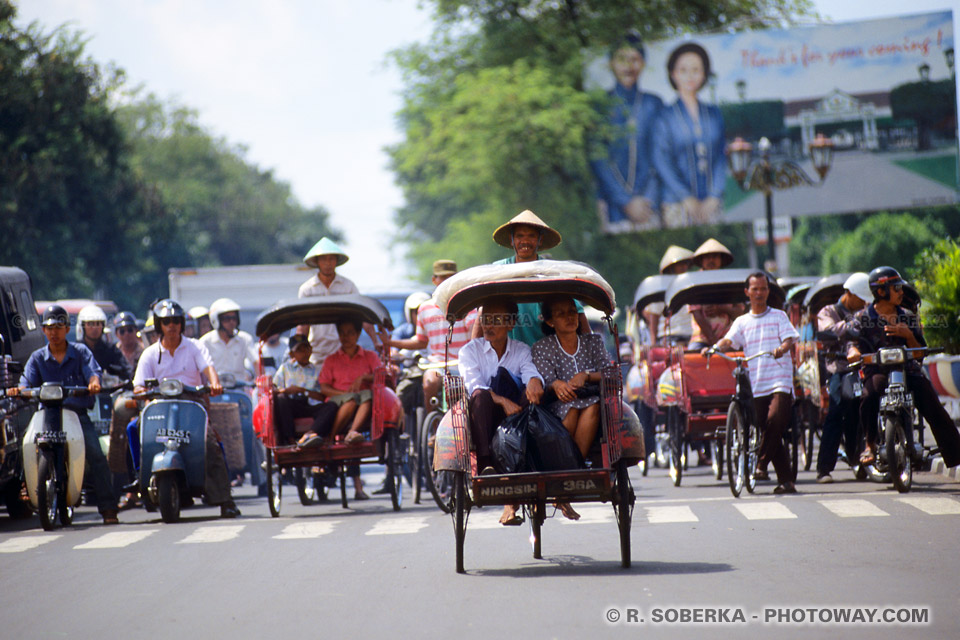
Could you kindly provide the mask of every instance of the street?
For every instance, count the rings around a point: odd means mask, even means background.
[[[954,550],[960,514],[960,485],[943,475],[917,474],[912,492],[903,496],[881,484],[854,481],[851,471],[838,468],[833,485],[817,485],[812,471],[799,474],[800,496],[773,497],[773,483],[760,483],[756,495],[733,499],[725,481],[715,481],[707,467],[689,468],[679,489],[671,485],[664,469],[652,469],[645,479],[636,468],[630,473],[638,494],[633,523],[633,567],[620,568],[618,535],[610,505],[579,504],[580,522],[551,518],[543,527],[544,560],[532,559],[528,526],[505,528],[498,524],[499,509],[472,510],[466,535],[466,575],[455,574],[452,523],[426,497],[416,506],[407,491],[402,512],[395,513],[384,495],[341,510],[339,500],[303,507],[293,486],[285,487],[281,518],[270,518],[266,502],[248,486],[235,491],[243,518],[221,521],[215,508],[199,506],[186,509],[181,523],[169,525],[143,510],[123,511],[119,527],[103,527],[94,508],[81,507],[71,528],[43,533],[36,518],[18,521],[0,517],[0,560],[5,638],[183,637],[383,637],[391,633],[431,638],[471,638],[507,634],[528,638],[628,637],[738,637],[759,632],[774,638],[814,637],[881,638],[920,633],[929,638],[958,637],[956,576],[960,563]],[[809,622],[840,608],[877,616],[876,622]],[[892,617],[917,610],[926,624],[886,624],[878,621],[886,608]],[[368,487],[379,485],[379,468],[364,472]]]

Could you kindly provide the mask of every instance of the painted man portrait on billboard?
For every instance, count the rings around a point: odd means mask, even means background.
[[[797,216],[897,209],[958,203],[957,118],[952,11],[946,11],[895,18],[788,29],[702,35],[645,44],[635,40],[632,73],[623,73],[623,51],[631,41],[630,36],[591,60],[585,71],[585,88],[606,91],[610,128],[589,159],[596,179],[598,212],[603,230],[612,233],[725,222],[747,222],[764,216],[763,193],[742,190],[730,174],[726,154],[729,144],[739,137],[757,149],[762,138],[769,140],[771,161],[793,161],[812,176],[817,175],[810,162],[810,143],[820,134],[833,142],[833,162],[828,178],[820,185],[804,185],[777,193],[777,215]]]

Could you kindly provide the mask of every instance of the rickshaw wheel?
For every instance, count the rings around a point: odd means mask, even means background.
[[[276,464],[274,453],[271,449],[267,449],[266,454],[267,495],[269,509],[272,517],[279,517],[281,504],[282,488],[282,483],[281,470]]]
[[[621,460],[617,465],[616,474],[616,492],[614,496],[614,507],[620,536],[621,562],[622,568],[631,568],[631,532],[632,512],[635,501],[635,495],[629,480],[628,468],[625,462]]]
[[[346,466],[342,464],[339,470],[339,480],[341,496],[341,505],[344,509],[348,508],[347,494],[346,481]]]
[[[710,441],[712,464],[712,468],[716,480],[722,480],[723,474],[723,447],[716,438]]]
[[[308,470],[302,467],[296,467],[294,471],[294,477],[300,501],[303,506],[308,506],[312,504],[316,501],[322,501],[326,499],[326,488],[322,483],[319,476],[308,472]]]
[[[466,501],[466,492],[465,488],[466,476],[465,472],[453,472],[453,497],[452,514],[455,534],[456,548],[456,569],[457,573],[464,573],[464,548],[466,529],[467,508]]]
[[[731,402],[728,409],[725,436],[726,460],[729,486],[734,497],[739,497],[745,484],[747,458],[743,427],[743,417],[736,402]]]
[[[533,557],[536,559],[542,559],[542,524],[545,519],[546,504],[542,501],[538,501],[533,505],[528,507],[532,532]]]
[[[434,471],[434,449],[430,444],[430,438],[435,435],[438,427],[443,417],[443,413],[439,411],[431,411],[424,420],[419,436],[421,441],[421,459],[423,467],[423,475],[426,485],[438,507],[445,513],[450,513],[452,508],[452,484],[449,477],[449,471]],[[444,489],[448,490],[445,495]]]
[[[669,474],[674,486],[680,486],[682,478],[683,464],[683,453],[684,449],[683,434],[681,430],[681,422],[679,409],[675,407],[671,407],[667,409],[668,430],[670,442],[669,470]]]
[[[745,481],[745,485],[749,493],[754,493],[757,483],[755,473],[759,457],[759,453],[761,437],[758,427],[754,421],[747,424],[745,446],[746,456]]]
[[[401,448],[401,441],[397,429],[388,429],[386,433],[386,474],[392,505],[394,511],[400,511],[402,504],[403,478],[402,472],[403,459],[403,452]]]

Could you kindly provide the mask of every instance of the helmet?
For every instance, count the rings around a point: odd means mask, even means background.
[[[869,286],[875,300],[886,299],[889,295],[888,286],[900,284],[901,285],[906,284],[897,270],[892,267],[886,266],[882,266],[874,269],[868,274]],[[880,288],[886,289],[886,293],[882,296],[880,294]]]
[[[77,340],[82,340],[84,336],[83,327],[85,323],[94,323],[99,322],[106,325],[107,318],[103,310],[95,304],[83,306],[78,314],[76,332],[77,336]]]
[[[131,326],[137,329],[138,323],[136,316],[131,312],[127,311],[123,311],[113,318],[113,324],[115,328]]]
[[[188,312],[188,314],[191,318],[196,319],[209,315],[209,311],[206,307],[197,305],[191,308]]]
[[[863,272],[856,272],[849,276],[844,283],[843,288],[866,303],[870,303],[873,298],[873,294],[869,282],[869,277],[867,273]]]
[[[238,312],[241,310],[239,304],[228,298],[220,298],[213,302],[210,307],[209,313],[211,325],[215,330],[219,328],[220,323],[219,318],[223,313]]]
[[[42,326],[49,326],[61,324],[69,326],[70,322],[69,315],[65,309],[61,306],[56,304],[52,304],[45,309],[42,318]]]
[[[160,319],[171,318],[179,319],[179,323],[181,328],[181,333],[185,328],[185,312],[181,305],[174,300],[168,298],[157,302],[153,307],[154,330],[157,330]]]
[[[412,312],[418,309],[422,303],[430,299],[430,295],[424,292],[419,291],[411,294],[407,297],[404,303],[404,314],[405,318],[408,323],[412,322]]]

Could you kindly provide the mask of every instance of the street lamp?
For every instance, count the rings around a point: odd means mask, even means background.
[[[771,162],[770,157],[771,142],[763,136],[758,143],[759,159],[752,160],[753,145],[738,136],[727,148],[728,163],[734,178],[744,191],[763,191],[765,198],[765,210],[767,226],[767,239],[770,261],[775,263],[775,258],[772,196],[774,190],[781,190],[800,185],[819,186],[823,184],[832,164],[833,152],[833,142],[819,133],[809,145],[810,153],[814,168],[819,177],[819,181],[815,181],[797,164],[791,161]]]
[[[745,101],[746,97],[747,82],[743,79],[738,79],[735,84],[737,94],[741,102]]]
[[[930,78],[930,66],[926,63],[922,63],[918,68],[919,75],[922,82],[928,82]]]
[[[955,60],[954,57],[954,47],[950,47],[944,50],[944,54],[947,67],[953,77]]]

